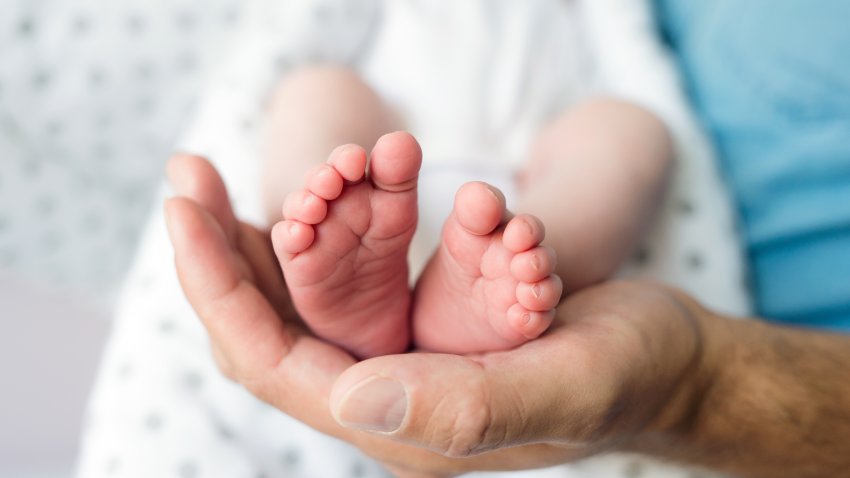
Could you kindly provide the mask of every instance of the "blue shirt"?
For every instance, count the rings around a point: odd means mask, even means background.
[[[678,59],[696,108],[716,143],[723,172],[738,208],[750,268],[757,312],[765,319],[850,332],[850,0],[655,0],[661,30]]]

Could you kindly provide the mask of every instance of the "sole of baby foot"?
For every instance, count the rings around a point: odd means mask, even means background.
[[[521,215],[513,216],[506,210],[504,197],[498,189],[481,182],[472,182],[462,186],[456,195],[454,209],[444,225],[441,243],[419,280],[415,291],[412,317],[414,342],[417,347],[429,351],[453,353],[470,353],[510,349],[541,335],[551,325],[562,291],[561,281],[554,273],[556,258],[553,249],[541,245],[545,232],[542,224],[535,216]]]
[[[406,351],[410,342],[409,318],[411,299],[408,274],[407,253],[417,222],[417,183],[421,160],[421,149],[413,136],[403,132],[389,133],[378,140],[367,163],[367,154],[361,147],[354,145],[341,146],[332,153],[328,162],[308,173],[304,189],[292,193],[286,198],[283,208],[284,219],[273,227],[272,239],[294,306],[304,321],[316,335],[346,349],[359,359]]]

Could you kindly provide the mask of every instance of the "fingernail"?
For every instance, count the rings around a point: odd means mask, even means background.
[[[337,416],[339,422],[346,427],[368,431],[388,433],[397,430],[401,425],[406,414],[407,406],[407,396],[404,386],[396,380],[375,375],[362,381],[350,389],[339,405]]]

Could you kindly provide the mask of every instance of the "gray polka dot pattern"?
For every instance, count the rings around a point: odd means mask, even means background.
[[[119,458],[115,457],[108,458],[105,468],[105,472],[107,476],[113,476],[119,471],[121,466],[121,462]]]
[[[116,328],[92,402],[91,431],[83,448],[79,478],[146,476],[207,477],[310,477],[317,476],[367,478],[390,476],[387,471],[346,444],[326,437],[259,401],[225,378],[215,368],[205,333],[182,296],[174,274],[172,257],[159,210],[155,208],[118,314]],[[127,45],[158,41],[165,32],[171,32],[168,48],[146,50],[122,58],[122,68],[116,69],[112,58],[92,58],[74,70],[76,87],[97,100],[82,121],[51,115],[29,129],[49,133],[51,151],[75,151],[86,161],[66,182],[83,203],[69,228],[86,233],[93,245],[85,253],[89,265],[103,246],[102,237],[131,242],[141,222],[122,218],[147,206],[150,186],[139,177],[153,177],[156,154],[172,137],[164,126],[180,123],[174,119],[192,107],[187,82],[203,73],[210,62],[205,50],[190,47],[213,29],[235,24],[243,15],[236,1],[206,1],[201,11],[185,0],[167,3],[168,15],[149,15],[149,3],[133,0],[112,12],[107,26],[96,12],[80,10],[64,19],[79,38],[94,38],[109,26]],[[260,111],[267,99],[265,91],[278,75],[303,61],[322,57],[315,51],[299,52],[299,57],[274,45],[286,21],[272,5],[308,5],[268,0],[254,28],[248,30],[233,67],[223,71],[204,98],[185,143],[210,156],[226,177],[240,216],[258,218],[254,196],[256,172],[250,158],[256,158],[255,141],[263,126]],[[550,470],[537,470],[518,475],[539,478],[622,477],[685,478],[688,471],[629,456],[611,456]],[[677,270],[685,270],[692,254],[699,255],[704,266],[687,274],[704,274],[714,260],[699,247],[668,248],[662,240],[649,240],[633,261],[649,270],[666,257]],[[353,23],[345,10],[356,2],[313,1],[296,23],[329,22],[336,26]],[[15,165],[18,176],[31,178],[33,184],[67,166],[60,160],[47,160],[48,155],[28,155]],[[675,217],[677,221],[699,222],[704,211],[686,189],[674,192],[664,218]],[[69,214],[60,198],[45,187],[31,196],[34,210],[40,207],[53,217]],[[66,79],[52,71],[32,69],[26,88],[50,91]],[[100,133],[67,147],[83,125]],[[117,226],[115,212],[102,203],[105,196],[123,206]],[[24,28],[29,38],[38,36],[40,22]],[[115,157],[138,158],[131,166],[117,165]],[[62,232],[54,238],[59,258],[67,245],[61,242]],[[9,90],[8,79],[0,74],[0,96]],[[10,228],[21,218],[0,213]],[[146,126],[131,136],[123,131],[129,126]],[[123,88],[130,88],[134,94],[114,100]],[[25,137],[19,124],[12,124],[19,138]],[[166,84],[181,94],[163,91]],[[38,229],[41,238],[51,231]],[[0,252],[4,244],[0,225]],[[0,196],[7,184],[0,181]],[[47,75],[35,81],[40,71]]]
[[[301,459],[300,452],[296,449],[288,449],[282,453],[281,457],[281,461],[285,467],[290,468],[295,468],[298,464]]]
[[[360,462],[355,462],[351,468],[350,476],[353,478],[363,478],[366,473],[366,469],[364,464]]]
[[[156,431],[163,427],[164,422],[164,418],[159,414],[154,412],[149,415],[145,420],[145,427],[150,431]]]
[[[178,466],[178,476],[181,478],[195,478],[199,476],[199,472],[198,465],[193,461],[185,461]]]
[[[220,423],[217,427],[218,434],[223,440],[232,441],[236,439],[234,432],[227,426]]]
[[[133,364],[129,361],[124,361],[126,362],[122,363],[117,372],[117,376],[120,378],[129,378],[132,376],[134,368]]]
[[[94,8],[85,0],[44,3],[20,0],[4,2],[0,34],[4,60],[0,64],[0,158],[0,269],[32,280],[65,286],[108,299],[128,267],[165,162],[188,118],[187,113],[228,37],[236,3],[232,0],[211,0],[204,3],[130,0],[114,6]]]
[[[202,375],[200,373],[192,371],[193,372],[187,372],[183,375],[182,380],[185,387],[190,390],[193,391],[199,390],[202,386],[204,382]]]

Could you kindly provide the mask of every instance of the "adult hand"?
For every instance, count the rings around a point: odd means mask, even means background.
[[[469,356],[422,353],[378,357],[358,363],[341,349],[312,337],[293,314],[267,234],[235,220],[222,182],[210,164],[200,158],[180,156],[171,161],[168,174],[181,197],[168,200],[165,207],[179,278],[189,301],[207,328],[221,370],[261,399],[321,431],[351,442],[401,475],[418,476],[451,475],[478,469],[523,469],[552,465],[606,450],[638,448],[651,441],[663,441],[666,431],[676,428],[708,373],[710,363],[704,350],[699,315],[705,313],[681,294],[649,283],[609,283],[573,295],[558,309],[558,319],[549,333],[514,350]]]

